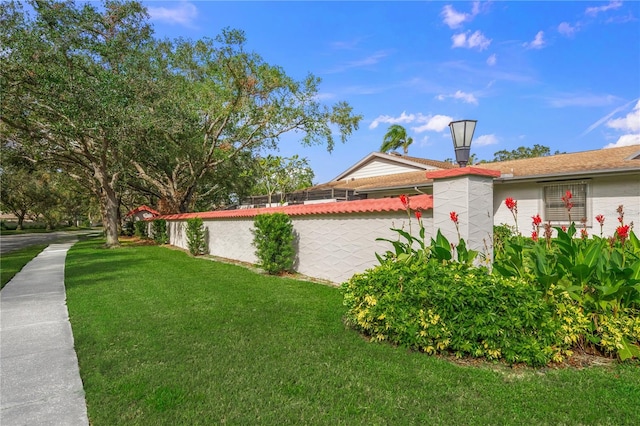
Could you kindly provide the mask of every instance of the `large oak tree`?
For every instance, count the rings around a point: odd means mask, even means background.
[[[158,192],[163,201],[162,210],[169,212],[185,212],[190,210],[197,196],[205,196],[203,184],[208,184],[207,192],[219,190],[231,181],[240,179],[242,168],[228,166],[247,158],[254,158],[260,149],[276,147],[280,137],[287,132],[299,132],[302,145],[324,143],[331,152],[337,136],[342,142],[357,128],[361,117],[353,114],[350,106],[342,101],[329,108],[319,102],[317,96],[319,79],[309,74],[302,82],[291,78],[279,67],[268,64],[258,55],[245,50],[245,38],[242,31],[227,29],[213,40],[164,42],[159,44],[152,63],[158,65],[156,72],[160,77],[147,89],[157,91],[156,103],[148,112],[147,126],[139,133],[140,142],[133,163],[141,178]]]
[[[259,56],[244,51],[244,36],[240,31],[228,30],[215,40],[187,41],[158,41],[153,38],[145,9],[137,2],[106,1],[102,6],[45,0],[32,0],[27,12],[16,2],[0,3],[0,84],[2,88],[0,130],[3,145],[17,146],[34,161],[49,160],[91,189],[100,202],[107,245],[118,245],[119,193],[123,188],[135,188],[161,198],[164,212],[187,211],[198,198],[233,186],[231,181],[240,174],[239,167],[252,158],[257,149],[275,146],[280,136],[288,131],[301,131],[303,144],[325,142],[330,151],[334,145],[334,130],[343,142],[356,127],[362,117],[353,115],[349,105],[341,102],[328,109],[317,101],[318,78],[310,76],[300,83],[287,76],[281,68],[266,64]]]
[[[153,41],[144,9],[137,3],[106,2],[101,10],[91,4],[77,5],[70,1],[64,2],[34,0],[30,5],[34,12],[26,12],[17,2],[1,3],[0,43],[3,47],[0,69],[0,84],[3,89],[0,133],[4,144],[14,144],[36,160],[46,160],[56,163],[70,175],[88,182],[100,202],[107,245],[118,245],[118,199],[116,189],[123,170],[127,165],[126,148],[134,142],[131,138],[132,117],[143,102],[145,73],[137,72],[146,68],[144,57],[138,53]]]

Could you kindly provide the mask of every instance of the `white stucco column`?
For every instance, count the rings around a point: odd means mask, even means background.
[[[500,176],[501,172],[471,167],[443,170],[427,173],[427,178],[434,180],[433,187],[433,230],[432,235],[436,235],[438,228],[450,242],[457,244],[458,236],[455,225],[450,216],[451,212],[455,212],[458,216],[458,222],[460,237],[464,239],[468,248],[484,253],[492,260],[493,252],[493,179]]]

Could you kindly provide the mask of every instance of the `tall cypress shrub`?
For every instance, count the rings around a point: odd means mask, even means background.
[[[207,252],[206,236],[202,218],[193,218],[187,220],[187,227],[186,231],[188,248],[190,253],[195,256],[206,254]]]
[[[160,244],[164,244],[168,243],[168,239],[167,228],[166,220],[162,219],[157,219],[153,221],[152,228],[153,238],[156,243]]]
[[[295,252],[293,245],[294,238],[292,221],[289,216],[283,213],[274,213],[270,214],[257,215],[254,220],[254,238],[253,243],[256,248],[256,256],[258,257],[260,266],[269,274],[279,274],[292,270],[293,266]]]

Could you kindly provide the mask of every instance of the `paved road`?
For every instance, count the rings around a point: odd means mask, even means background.
[[[81,235],[97,233],[102,231],[88,230],[83,230],[81,231],[60,231],[48,233],[32,233],[12,235],[0,235],[0,254],[8,253],[8,252],[33,245],[42,244],[49,244],[55,242],[62,242],[74,240]]]

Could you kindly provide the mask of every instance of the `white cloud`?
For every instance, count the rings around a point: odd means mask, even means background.
[[[474,17],[470,14],[457,12],[452,5],[445,5],[442,10],[441,15],[443,18],[443,22],[451,28],[457,28],[463,23],[470,20]]]
[[[487,59],[486,63],[490,66],[494,66],[497,62],[497,55],[495,54],[491,54]]]
[[[529,42],[523,43],[523,46],[529,49],[541,49],[545,46],[546,42],[544,40],[544,33],[543,31],[539,31],[536,35],[533,41]]]
[[[442,10],[441,14],[444,23],[453,29],[458,28],[464,23],[472,21],[474,17],[480,13],[482,9],[486,10],[489,2],[485,2],[482,6],[480,1],[474,1],[472,5],[472,9],[471,13],[459,12],[454,9],[452,5],[445,5]]]
[[[320,92],[315,95],[314,98],[315,99],[319,101],[325,100],[334,99],[337,97],[335,93],[325,92]]]
[[[183,1],[173,8],[161,7],[149,7],[148,12],[152,20],[156,20],[166,22],[172,24],[178,24],[186,26],[191,26],[193,22],[197,17],[198,13],[196,6],[186,1]]]
[[[348,62],[338,66],[332,70],[327,72],[334,73],[341,72],[345,71],[349,69],[362,67],[374,65],[378,63],[388,56],[389,56],[390,52],[388,51],[378,51],[367,57],[361,59]]]
[[[559,24],[557,29],[559,33],[567,37],[573,37],[577,31],[577,26],[572,26],[570,23],[566,22],[561,22],[563,23]]]
[[[640,132],[640,101],[638,101],[636,105],[632,111],[628,113],[625,117],[610,120],[605,124],[611,128],[623,131],[636,132]]]
[[[435,97],[439,100],[444,100],[448,98],[459,99],[467,103],[478,105],[478,100],[473,94],[464,92],[459,90],[454,93],[449,95],[441,94]]]
[[[619,99],[613,95],[595,95],[583,93],[562,93],[552,97],[547,97],[546,99],[550,106],[558,108],[569,107],[593,107],[610,105]]]
[[[639,99],[635,99],[630,102],[615,109],[603,117],[598,120],[587,128],[580,136],[581,137],[589,133],[607,121],[616,114],[621,111],[625,110],[632,104]]]
[[[403,111],[399,117],[394,117],[386,115],[382,115],[373,120],[369,127],[371,129],[377,128],[379,124],[383,123],[392,124],[410,123],[416,120],[416,116],[413,114],[407,114]]]
[[[330,43],[330,45],[333,49],[342,50],[350,50],[354,49],[361,43],[363,39],[361,38],[357,38],[351,40],[337,41]]]
[[[585,14],[592,16],[596,16],[598,14],[602,12],[605,12],[609,10],[613,10],[617,9],[622,6],[622,1],[616,0],[612,0],[608,5],[595,7],[589,7],[585,10]]]
[[[621,135],[615,143],[608,144],[605,148],[635,145],[640,144],[640,101],[638,101],[632,111],[628,113],[625,117],[618,118],[607,121],[607,127],[625,132],[626,134]]]
[[[448,127],[453,118],[445,115],[425,115],[420,113],[416,114],[407,114],[406,112],[402,112],[400,116],[394,117],[387,115],[382,115],[375,118],[369,126],[370,129],[376,129],[381,123],[392,124],[408,124],[413,123],[420,124],[422,125],[411,127],[414,132],[419,133],[430,131],[441,132]]]
[[[473,144],[477,146],[481,146],[494,145],[498,143],[499,141],[495,134],[490,134],[488,135],[482,135],[476,138],[472,143]]]
[[[640,145],[640,134],[631,134],[627,135],[623,135],[614,143],[610,143],[603,148],[612,148],[626,146],[636,145]]]
[[[420,133],[426,131],[430,131],[441,132],[448,127],[449,123],[454,120],[453,118],[445,115],[425,116],[421,115],[419,121],[426,123],[421,126],[414,127],[410,128],[417,133]]]
[[[492,40],[487,38],[486,36],[479,31],[475,31],[474,33],[470,34],[470,30],[464,33],[454,34],[451,39],[452,39],[453,43],[452,47],[455,48],[459,47],[472,49],[476,48],[480,51],[488,48]]]

